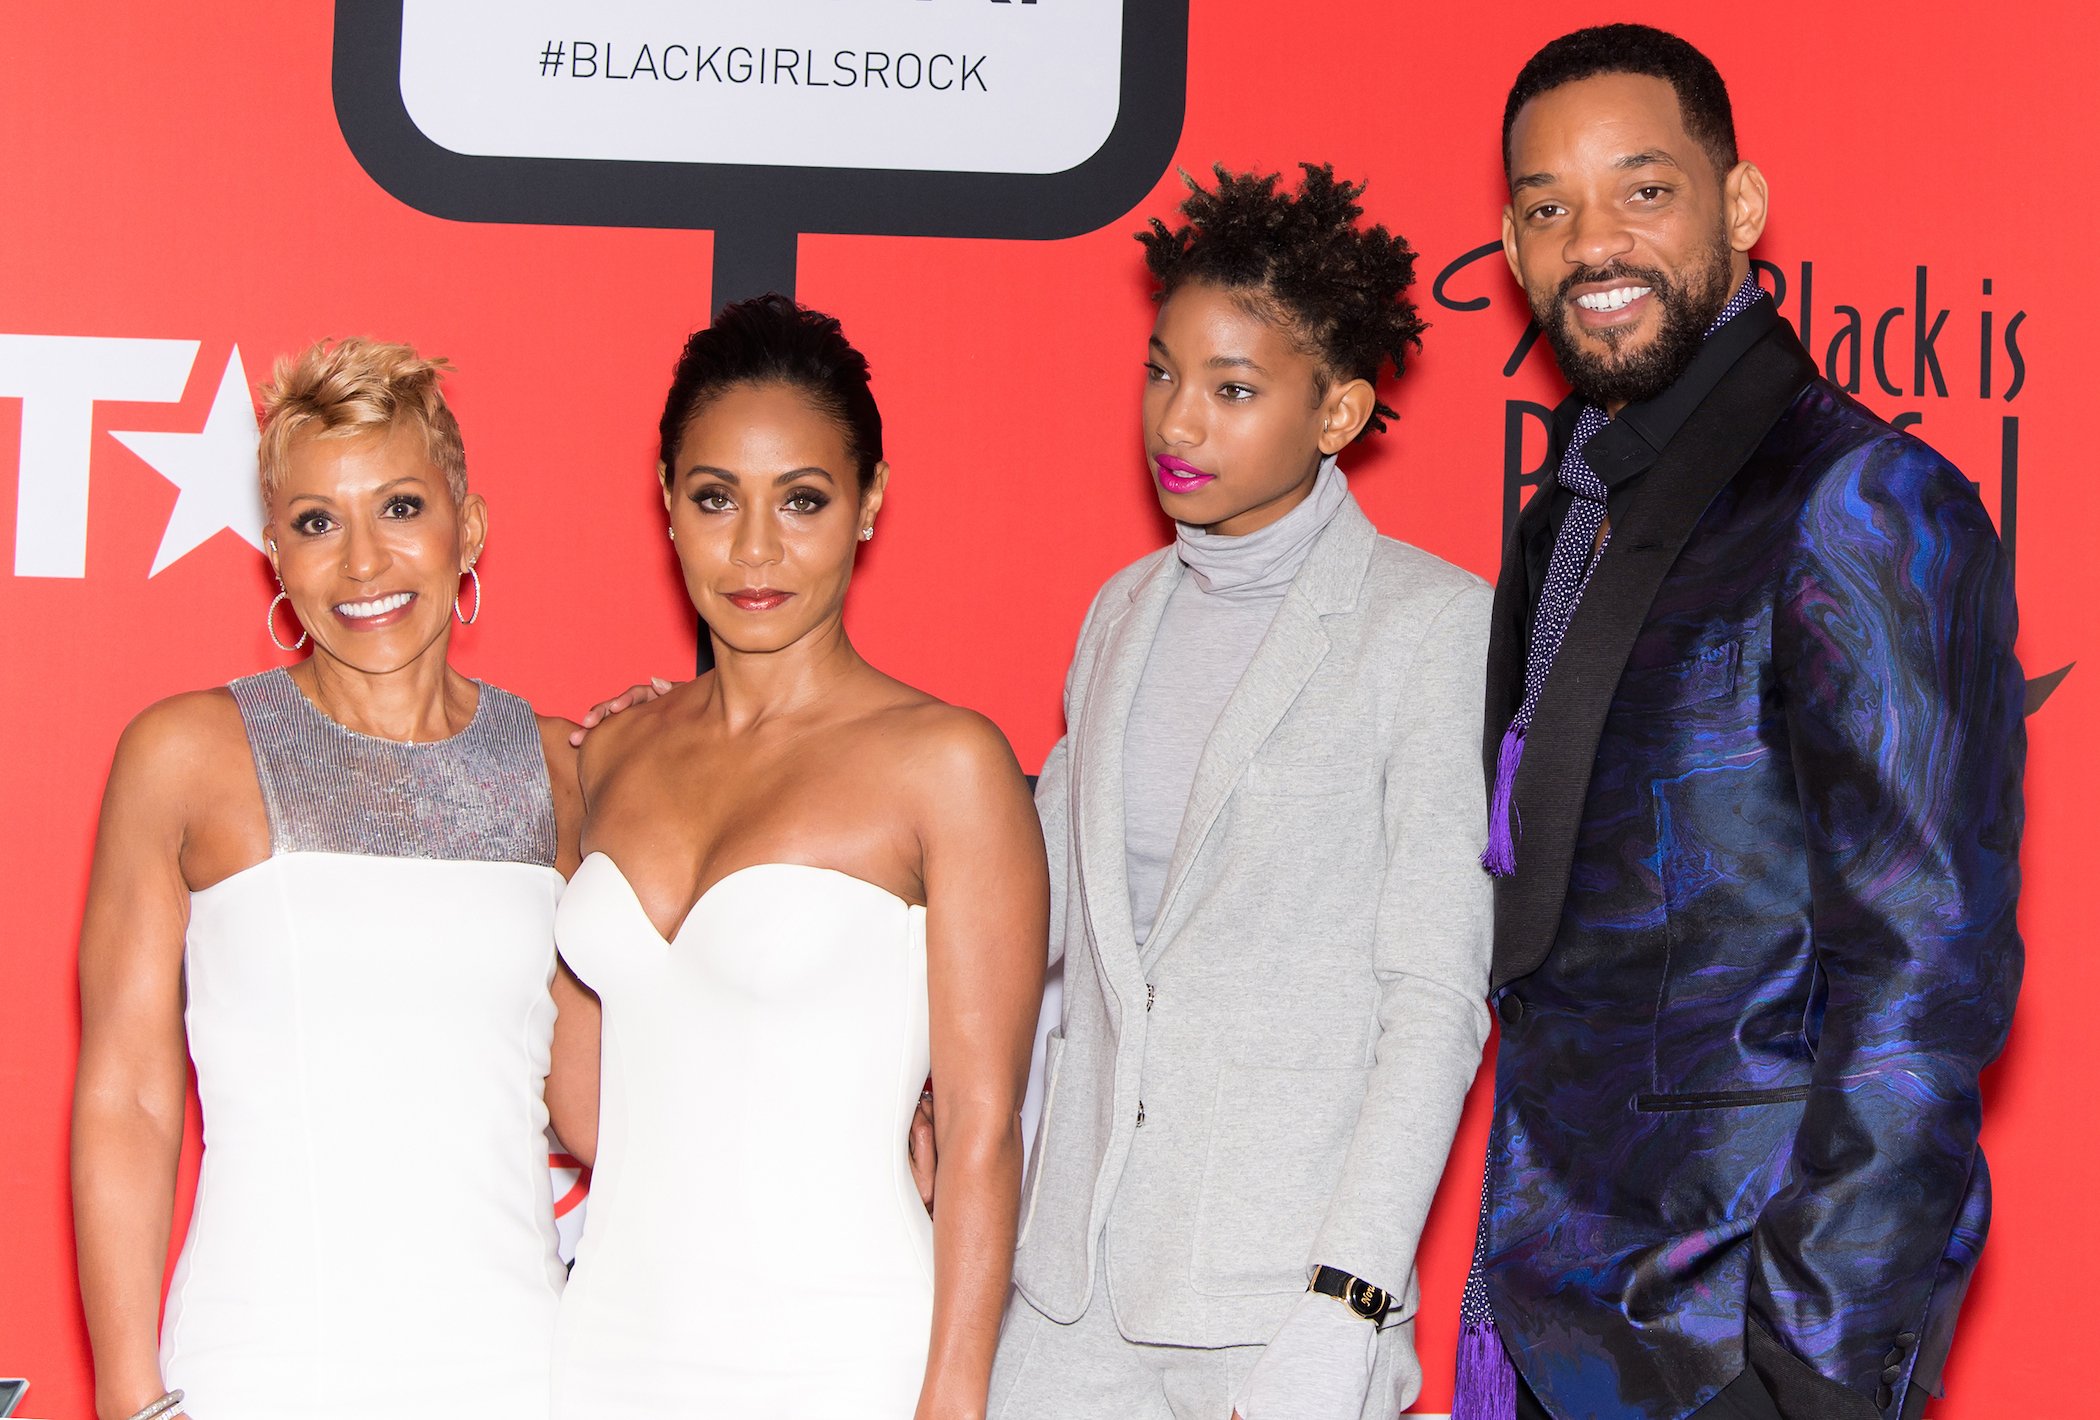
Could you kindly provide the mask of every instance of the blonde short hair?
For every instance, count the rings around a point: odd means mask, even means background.
[[[465,453],[459,427],[439,388],[447,361],[423,358],[407,345],[354,337],[335,341],[321,340],[297,355],[280,357],[261,395],[259,476],[266,504],[285,481],[293,445],[303,437],[352,437],[385,433],[405,424],[421,430],[432,465],[442,472],[455,502],[467,493]]]

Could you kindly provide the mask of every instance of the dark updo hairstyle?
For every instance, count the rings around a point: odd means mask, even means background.
[[[1184,172],[1190,193],[1179,209],[1186,223],[1174,230],[1155,217],[1136,238],[1144,245],[1147,266],[1160,285],[1154,299],[1163,301],[1186,283],[1205,283],[1234,294],[1251,312],[1283,327],[1325,368],[1318,387],[1324,399],[1328,374],[1375,383],[1388,362],[1397,379],[1426,327],[1406,293],[1413,283],[1414,249],[1382,225],[1360,228],[1362,185],[1336,179],[1331,165],[1299,164],[1304,174],[1297,193],[1277,191],[1280,174],[1234,173],[1215,165],[1216,188],[1207,190]],[[1397,412],[1377,401],[1365,429],[1380,432]]]
[[[724,392],[741,385],[781,384],[795,388],[841,428],[860,489],[865,491],[883,457],[881,415],[871,391],[868,360],[846,340],[838,319],[804,307],[787,296],[769,294],[725,306],[710,326],[690,336],[678,360],[659,426],[661,475],[667,483],[676,477],[675,458],[679,441],[693,420]]]

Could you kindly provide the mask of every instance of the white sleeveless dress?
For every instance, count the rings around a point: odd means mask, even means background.
[[[588,1214],[560,1317],[554,1367],[555,1415],[563,1420],[651,1420],[686,1416],[749,1420],[909,1420],[917,1402],[930,1339],[933,1231],[908,1170],[906,1134],[929,1063],[924,911],[865,881],[833,870],[777,863],[746,867],[710,887],[667,943],[648,919],[621,870],[603,853],[586,857],[561,901],[556,929],[563,957],[604,1003],[600,1132]]]
[[[432,1420],[543,1420],[548,1411],[550,1345],[564,1272],[556,1255],[543,1096],[552,1027],[553,916],[559,892],[552,805],[536,720],[523,700],[483,685],[472,724],[452,740],[413,747],[353,733],[319,713],[282,670],[234,682],[270,819],[272,857],[194,895],[185,953],[186,1026],[202,1104],[205,1148],[192,1221],[172,1283],[162,1333],[162,1373],[197,1420],[345,1420],[376,1415]]]

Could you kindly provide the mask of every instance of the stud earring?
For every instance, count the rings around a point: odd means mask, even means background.
[[[866,526],[861,529],[858,535],[859,541],[866,542],[872,539],[873,534],[873,530],[872,526]]]
[[[671,540],[675,542],[676,534],[674,527],[667,527],[667,537]]]

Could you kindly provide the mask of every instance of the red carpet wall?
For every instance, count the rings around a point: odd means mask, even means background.
[[[491,502],[486,615],[455,642],[464,667],[567,714],[649,672],[682,673],[694,655],[653,482],[654,423],[674,351],[709,314],[716,242],[707,230],[538,224],[524,197],[507,225],[433,217],[389,193],[351,150],[332,95],[333,14],[323,5],[224,0],[211,6],[17,5],[0,22],[0,274],[0,902],[0,1374],[34,1379],[25,1413],[74,1420],[92,1413],[66,1197],[66,1121],[76,1032],[75,951],[98,798],[118,730],[152,699],[282,662],[263,629],[270,586],[245,502],[251,391],[277,354],[322,336],[370,332],[451,357],[473,481]],[[1192,170],[1325,159],[1370,182],[1369,209],[1419,247],[1428,345],[1396,397],[1400,423],[1347,461],[1357,493],[1382,529],[1491,577],[1517,481],[1537,468],[1557,379],[1497,254],[1499,114],[1506,86],[1534,47],[1572,25],[1623,16],[1677,27],[1716,58],[1734,93],[1742,145],[1773,185],[1766,281],[1832,375],[1942,449],[1977,481],[2017,556],[2024,664],[2035,685],[2023,917],[2030,966],[2010,1049],[1988,1078],[1987,1142],[2000,1204],[1936,1416],[1980,1420],[2091,1413],[2081,1339],[2100,1329],[2091,1224],[2096,967],[2091,886],[2100,720],[2091,600],[2100,499],[2087,432],[2089,333],[2099,317],[2085,191],[2099,134],[2090,64],[2100,33],[2085,7],[1786,0],[1760,7],[1330,4],[1196,0],[1186,35],[1187,103],[1171,162]],[[996,718],[1032,770],[1059,734],[1059,684],[1084,606],[1107,574],[1165,539],[1141,462],[1137,410],[1149,309],[1133,229],[1177,200],[1171,174],[1116,197],[1099,230],[1054,241],[781,232],[723,257],[725,271],[790,271],[802,299],[838,314],[873,360],[896,474],[850,608],[856,641],[880,667]],[[1484,1089],[1461,1134],[1422,1256],[1424,1414],[1448,1408],[1458,1298],[1474,1219]],[[416,1169],[372,1138],[367,1166],[374,1236],[418,1201]],[[1044,235],[1060,221],[1019,182],[975,206],[969,231]],[[937,0],[972,24],[1021,24],[1076,0]],[[610,221],[647,221],[661,192],[605,196]],[[1087,123],[1115,108],[1077,67],[1066,78]],[[878,230],[911,230],[909,183],[888,195]],[[1136,76],[1172,92],[1172,63],[1147,54]],[[1075,156],[1047,142],[1029,160],[1042,169]],[[968,128],[959,98],[939,124]]]

